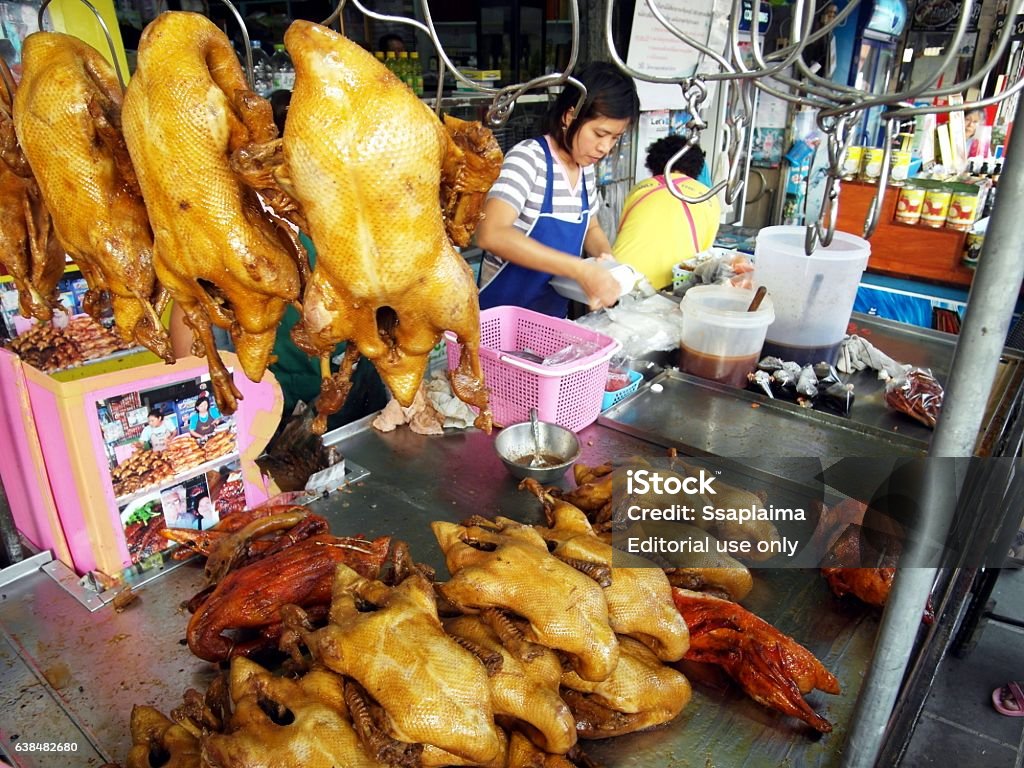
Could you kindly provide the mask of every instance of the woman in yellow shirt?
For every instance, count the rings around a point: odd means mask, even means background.
[[[649,146],[645,164],[654,176],[635,185],[628,195],[621,214],[613,254],[617,261],[631,265],[646,276],[655,289],[662,289],[672,284],[672,267],[711,247],[718,231],[721,209],[717,196],[696,204],[689,204],[673,196],[667,187],[663,173],[665,165],[685,144],[686,138],[673,135],[657,140]],[[695,144],[672,166],[672,182],[678,190],[690,198],[708,192],[708,187],[696,180],[704,166],[704,152]]]

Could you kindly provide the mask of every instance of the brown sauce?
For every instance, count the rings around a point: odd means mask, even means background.
[[[745,387],[747,383],[747,374],[755,369],[759,358],[758,353],[736,357],[725,357],[714,355],[708,355],[689,348],[683,345],[682,350],[680,368],[686,373],[738,387]]]
[[[558,456],[540,453],[539,458],[539,462],[534,468],[539,469],[553,467],[565,463],[565,460]],[[533,461],[534,457],[532,453],[516,459],[512,463],[528,467],[533,466]]]

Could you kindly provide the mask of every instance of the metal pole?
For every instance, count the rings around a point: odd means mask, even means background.
[[[941,414],[928,452],[931,457],[972,457],[1012,315],[1012,311],[1024,277],[1024,260],[1020,259],[1019,244],[1024,227],[1015,208],[1018,201],[1024,200],[1024,130],[1013,130],[1000,182],[999,196],[987,230],[984,246],[970,291],[967,310],[955,350]],[[922,613],[936,576],[936,568],[899,569],[882,618],[872,660],[859,695],[841,765],[845,768],[874,768],[884,740],[886,728],[914,647]],[[927,515],[923,528],[928,537],[943,541],[951,525],[952,504],[941,498],[927,498],[937,488],[934,483],[925,482],[922,503]]]

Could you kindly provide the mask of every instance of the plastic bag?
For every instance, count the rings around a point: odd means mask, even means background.
[[[791,361],[784,361],[776,357],[765,357],[758,363],[757,370],[748,376],[748,389],[766,395],[770,398],[796,402],[802,407],[830,411],[843,416],[848,416],[854,402],[854,388],[852,384],[844,383],[833,366],[825,364],[803,366]]]
[[[575,322],[580,325],[602,333],[615,339],[622,345],[621,354],[628,359],[635,360],[654,352],[678,349],[682,331],[682,316],[678,309],[678,303],[672,299],[658,294],[647,297],[624,296],[614,308],[587,314]]]
[[[588,341],[578,340],[573,342],[544,358],[542,364],[548,366],[563,365],[577,361],[594,354],[598,351],[599,345],[594,342]]]
[[[616,354],[612,358],[610,362],[605,388],[605,392],[614,392],[627,387],[630,383],[630,377],[628,365],[629,361],[620,354]]]
[[[928,369],[913,368],[901,376],[891,379],[886,383],[885,400],[887,405],[908,415],[931,428],[935,427],[942,405],[944,394],[943,388]]]
[[[691,287],[696,285],[725,284],[746,289],[752,289],[754,266],[747,254],[722,248],[715,248],[696,254],[693,258],[681,263],[675,273],[681,276],[685,273],[685,279],[674,280],[674,295],[681,295]]]

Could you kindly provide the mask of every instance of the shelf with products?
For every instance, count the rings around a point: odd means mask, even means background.
[[[871,254],[867,270],[894,276],[960,286],[970,285],[975,272],[962,264],[967,233],[951,229],[905,224],[895,221],[896,206],[901,188],[889,186],[886,190],[876,230],[871,239]],[[865,219],[877,189],[877,185],[856,181],[843,181],[839,201],[839,213],[837,224],[839,230],[858,234],[862,231]]]

